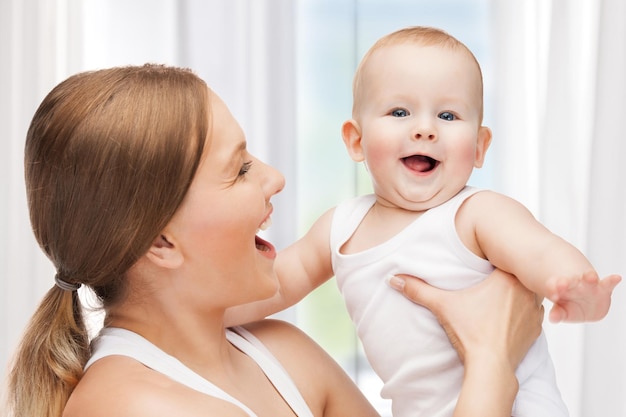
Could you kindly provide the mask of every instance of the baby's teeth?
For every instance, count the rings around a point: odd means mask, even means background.
[[[260,230],[264,231],[268,229],[271,225],[272,223],[271,218],[268,217],[260,226]]]

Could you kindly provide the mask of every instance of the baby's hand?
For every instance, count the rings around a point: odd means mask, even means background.
[[[570,322],[583,322],[596,321],[605,317],[610,307],[612,292],[621,280],[621,276],[613,274],[601,280],[595,271],[589,271],[578,277],[554,277],[547,282],[548,294],[548,299],[554,303],[549,315],[550,321],[555,323],[563,321]]]

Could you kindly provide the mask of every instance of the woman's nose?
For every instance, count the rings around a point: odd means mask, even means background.
[[[274,195],[280,192],[284,188],[285,184],[285,179],[281,172],[274,167],[267,164],[263,163],[265,171],[265,177],[263,185],[269,196]]]

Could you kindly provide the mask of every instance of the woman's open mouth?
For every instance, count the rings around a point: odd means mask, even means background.
[[[258,236],[255,236],[255,243],[256,249],[260,252],[265,256],[272,258],[274,258],[276,255],[275,249],[273,245],[267,241],[263,239]]]
[[[262,254],[273,259],[276,255],[275,249],[272,244],[256,235],[255,236],[255,245],[257,250],[264,253]],[[268,229],[271,225],[271,217],[268,216],[264,221],[259,227],[257,231],[264,231]]]

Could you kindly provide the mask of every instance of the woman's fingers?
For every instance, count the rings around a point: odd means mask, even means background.
[[[436,293],[443,291],[426,283],[420,279],[412,276],[400,274],[388,278],[388,282],[391,287],[401,292],[409,299],[415,303],[427,308],[430,310],[435,310],[431,307],[436,307],[432,304],[438,302],[439,298]]]
[[[461,290],[449,291],[436,288],[417,278],[407,275],[398,275],[388,279],[389,285],[401,292],[410,300],[429,309],[438,319],[462,360],[469,354],[486,350],[497,351],[509,360],[514,369],[540,333],[544,312],[541,299],[524,287],[515,277],[496,269],[490,276],[477,285]]]

